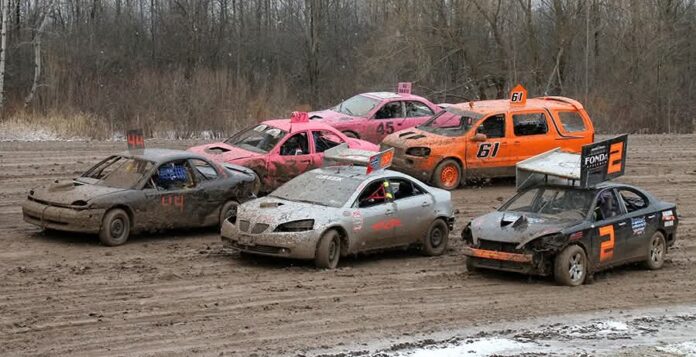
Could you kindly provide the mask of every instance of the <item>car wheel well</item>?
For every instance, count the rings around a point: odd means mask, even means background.
[[[341,256],[343,256],[347,255],[348,250],[349,246],[348,235],[345,229],[341,226],[331,226],[324,230],[321,235],[322,236],[327,232],[330,230],[335,230],[337,231],[339,235],[339,239],[341,243]]]
[[[662,228],[658,228],[657,231],[661,233],[665,239],[665,243],[667,243],[667,246],[672,243],[674,239],[674,235],[672,234],[667,234],[665,230]]]
[[[458,163],[462,171],[461,173],[462,175],[462,179],[465,179],[465,174],[466,168],[462,160],[458,157],[453,156],[449,156],[443,158],[439,161],[432,167],[437,167],[438,165],[446,160],[450,159],[453,160]]]
[[[112,206],[109,209],[105,210],[105,213],[113,209],[120,209],[124,210],[127,214],[131,224],[131,227],[134,227],[134,215],[130,207],[126,205],[120,204]]]

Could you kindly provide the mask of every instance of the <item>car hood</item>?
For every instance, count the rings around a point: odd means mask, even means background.
[[[246,220],[253,224],[260,223],[267,224],[272,228],[280,224],[292,221],[306,219],[314,219],[318,224],[326,220],[324,218],[338,217],[337,208],[336,208],[301,202],[290,201],[274,197],[266,197],[247,202],[240,206],[239,212],[237,216],[238,220]]]
[[[448,144],[452,142],[453,138],[444,136],[436,135],[419,129],[414,127],[414,128],[405,129],[389,135],[383,140],[383,144],[393,147],[404,148],[420,146],[428,147],[434,145],[441,144]]]
[[[517,243],[519,247],[539,237],[559,232],[563,229],[577,223],[577,221],[560,219],[543,215],[539,215],[521,212],[497,211],[479,217],[473,220],[471,224],[471,229],[474,245],[481,239],[509,243]]]
[[[353,116],[338,112],[331,109],[326,110],[318,111],[308,113],[309,118],[313,120],[321,120],[333,122],[337,122],[354,120],[360,118],[360,117]]]
[[[214,143],[206,144],[189,148],[188,151],[204,156],[211,160],[219,162],[234,163],[247,159],[255,157],[263,156],[264,154],[252,152],[223,142],[218,142]]]
[[[41,201],[50,204],[68,206],[78,206],[85,205],[86,201],[105,195],[128,190],[121,188],[116,188],[80,182],[72,180],[62,180],[45,187],[38,188],[30,191],[29,196],[31,199]],[[84,204],[77,204],[75,203],[83,200]]]

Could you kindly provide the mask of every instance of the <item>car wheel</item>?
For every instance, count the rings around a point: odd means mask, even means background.
[[[116,208],[110,210],[104,215],[99,235],[100,240],[104,245],[111,246],[116,246],[124,244],[127,240],[129,236],[131,227],[130,217],[128,215],[123,209]]]
[[[233,216],[236,216],[239,203],[235,201],[227,201],[222,207],[220,211],[219,224],[221,227],[224,222],[224,221]]]
[[[561,253],[556,256],[554,266],[554,275],[556,282],[562,285],[573,286],[577,286],[583,284],[586,278],[588,270],[588,267],[586,255],[583,249],[577,245],[570,245],[564,249]]]
[[[651,270],[655,270],[663,268],[666,249],[667,251],[664,235],[660,232],[656,232],[651,238],[648,245],[648,257],[644,263],[645,267]]]
[[[468,272],[471,273],[475,272],[479,269],[473,264],[472,258],[468,257],[466,259],[466,267]]]
[[[433,256],[442,255],[446,249],[448,244],[449,229],[446,223],[441,219],[436,219],[431,225],[424,239],[423,246],[423,250],[426,255]]]
[[[340,256],[340,252],[341,248],[339,235],[337,231],[332,229],[323,234],[318,245],[315,257],[315,263],[316,267],[324,269],[334,269],[337,267]]]
[[[434,173],[433,182],[436,186],[442,189],[448,190],[452,190],[456,189],[459,185],[462,177],[462,170],[459,164],[455,160],[451,159],[446,159],[439,164],[436,168]]]
[[[343,131],[342,133],[348,137],[351,138],[359,139],[360,138],[358,134],[352,131]]]

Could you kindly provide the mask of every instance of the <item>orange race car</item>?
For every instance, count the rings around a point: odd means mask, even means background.
[[[519,161],[558,147],[579,153],[583,145],[594,142],[594,130],[590,117],[578,101],[564,97],[540,97],[527,99],[527,91],[519,84],[511,92],[510,99],[477,101],[450,105],[420,126],[391,134],[382,141],[382,149],[393,147],[395,151],[392,167],[444,189],[453,190],[469,178],[506,177],[515,175],[515,164]]]

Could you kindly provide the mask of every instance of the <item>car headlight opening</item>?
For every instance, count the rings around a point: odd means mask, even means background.
[[[425,157],[429,156],[431,151],[430,148],[424,147],[413,147],[406,150],[406,154],[409,155],[414,156]]]
[[[305,220],[300,220],[284,223],[276,227],[275,232],[296,232],[313,230],[314,226],[314,219],[307,219]]]

